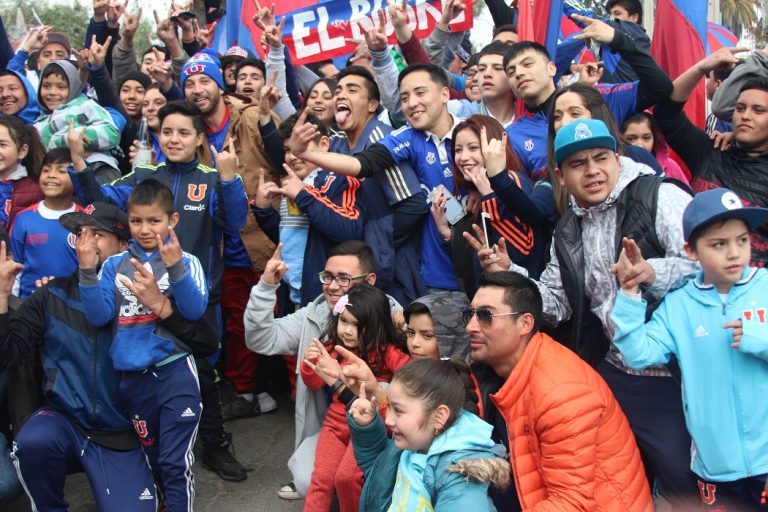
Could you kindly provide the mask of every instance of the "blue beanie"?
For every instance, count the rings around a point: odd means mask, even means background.
[[[200,74],[204,74],[208,76],[217,83],[220,89],[225,90],[224,82],[220,67],[220,62],[218,57],[202,52],[194,55],[184,66],[181,73],[181,87],[183,91],[187,79],[191,76]]]

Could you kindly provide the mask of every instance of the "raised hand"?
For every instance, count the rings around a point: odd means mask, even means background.
[[[381,9],[377,12],[378,20],[378,24],[375,24],[369,28],[360,20],[358,20],[358,26],[365,39],[368,50],[373,51],[381,51],[386,50],[388,45],[385,31],[385,27],[387,22],[385,11]]]
[[[486,128],[482,126],[480,139],[481,145],[481,150],[485,163],[486,170],[489,176],[494,176],[498,174],[506,168],[507,146],[507,133],[503,131],[501,140],[493,138],[489,141]]]
[[[156,34],[160,40],[164,42],[167,46],[169,41],[177,41],[176,25],[169,19],[165,19],[161,20],[156,9],[153,12],[157,27]]]
[[[306,120],[308,109],[304,109],[296,122],[291,136],[292,150],[293,154],[299,158],[308,150],[308,144],[317,137],[318,133],[319,133],[317,128],[314,124],[306,123]]]
[[[214,35],[215,29],[219,22],[219,20],[214,21],[209,28],[201,28],[199,25],[197,20],[195,19],[193,23],[195,31],[195,36],[199,44],[204,48],[209,47]]]
[[[589,62],[581,65],[578,82],[592,86],[596,84],[601,80],[604,73],[604,64],[601,60],[597,62]]]
[[[320,341],[316,338],[313,338],[313,340],[307,347],[304,353],[303,359],[309,361],[313,363],[321,357],[321,352],[316,343]]]
[[[282,261],[281,259],[282,243],[278,244],[274,253],[270,259],[267,262],[261,279],[267,284],[276,285],[280,283],[288,269],[289,265]]]
[[[369,400],[366,395],[365,383],[362,383],[359,392],[358,397],[353,403],[350,409],[350,414],[357,425],[362,426],[367,426],[375,420],[378,409],[377,397],[373,396]]]
[[[93,0],[92,6],[94,12],[93,17],[94,21],[101,22],[105,21],[108,8],[109,8],[109,0]]]
[[[161,88],[162,91],[166,92],[173,86],[173,72],[172,65],[164,61],[165,57],[160,51],[154,48],[152,50],[156,59],[157,59],[150,67],[148,71],[151,78],[157,82]]]
[[[80,230],[76,239],[75,246],[80,269],[93,269],[97,267],[99,262],[98,251],[95,234],[91,228],[87,226],[83,226]]]
[[[333,385],[337,380],[341,380],[342,374],[341,366],[338,361],[331,357],[324,345],[316,338],[312,342],[319,351],[320,355],[314,362],[305,358],[304,363],[310,368],[328,385]]]
[[[652,284],[655,280],[655,271],[651,265],[643,258],[641,251],[634,240],[624,237],[622,240],[623,247],[618,259],[617,263],[612,266],[611,272],[618,276],[620,286],[625,292],[636,293],[641,284]]]
[[[361,358],[348,349],[341,345],[335,345],[335,351],[345,360],[345,364],[342,370],[342,379],[346,385],[354,394],[359,394],[359,389],[362,383],[366,384],[368,390],[373,391],[379,388],[378,381],[367,363]]]
[[[439,28],[444,31],[450,31],[449,25],[451,21],[458,17],[465,9],[466,7],[462,0],[448,0],[444,5],[438,25]]]
[[[264,121],[262,124],[266,124],[271,117],[271,111],[280,99],[281,95],[275,84],[278,75],[278,71],[275,71],[269,78],[265,85],[260,88],[259,109],[260,121],[263,117]]]
[[[16,280],[16,276],[24,269],[23,265],[13,260],[12,256],[8,252],[5,240],[0,243],[0,297],[6,298],[11,295]]]
[[[430,211],[435,222],[438,231],[442,238],[447,241],[451,239],[452,235],[451,229],[446,216],[446,205],[449,197],[443,195],[442,190],[436,194],[432,201]]]
[[[115,0],[110,2],[106,14],[107,22],[107,26],[113,29],[119,27],[119,21],[126,11],[130,0],[125,0],[125,2],[121,4],[120,0]]]
[[[286,17],[284,15],[277,26],[273,25],[269,26],[264,29],[264,34],[266,41],[272,48],[279,49],[283,48],[283,36],[282,36],[285,24]]]
[[[214,157],[217,170],[221,181],[230,181],[235,178],[235,176],[238,166],[238,159],[230,138],[227,144],[228,148],[219,153],[212,144],[210,147],[211,152]]]
[[[253,196],[253,204],[258,208],[268,208],[271,204],[272,196],[279,193],[277,184],[271,181],[265,181],[265,169],[260,168],[256,195]]]
[[[476,167],[471,170],[462,170],[463,173],[468,176],[477,189],[477,191],[481,196],[485,196],[493,192],[486,169]],[[467,211],[471,211],[474,213],[473,205],[467,204]]]
[[[739,62],[734,55],[750,50],[749,48],[741,47],[730,48],[721,48],[714,52],[697,63],[700,73],[705,74],[720,68],[727,69],[735,67]]]
[[[55,276],[44,276],[40,278],[35,280],[35,288],[40,288],[46,285],[50,282],[55,279]]]
[[[275,189],[275,192],[279,193],[288,198],[296,200],[295,199],[299,192],[305,188],[306,184],[298,177],[290,166],[284,163],[283,167],[287,174],[282,179],[281,187]]]
[[[508,254],[504,238],[501,238],[498,243],[491,247],[487,247],[485,236],[482,229],[477,224],[473,224],[472,228],[476,235],[474,236],[468,232],[464,232],[463,236],[470,246],[478,252],[478,258],[485,272],[489,272],[508,271],[511,264]]]
[[[88,61],[91,67],[95,69],[101,68],[103,65],[109,48],[112,41],[112,36],[108,36],[104,44],[98,43],[94,34],[91,41],[90,51],[88,57]]]
[[[169,226],[169,236],[168,241],[164,243],[159,233],[156,236],[160,253],[161,259],[166,267],[172,266],[180,261],[183,255],[181,246],[175,233],[173,227]]]
[[[710,137],[714,144],[714,148],[722,151],[726,151],[730,148],[733,138],[733,132],[726,132],[722,133],[714,129]]]
[[[135,14],[131,14],[125,13],[120,32],[121,36],[120,41],[129,40],[132,46],[132,43],[139,26],[142,14],[142,10],[140,6]]]
[[[166,306],[166,298],[161,292],[153,275],[134,258],[130,258],[130,262],[136,269],[133,281],[121,277],[121,282],[131,291],[138,301],[160,318],[165,318],[171,314],[170,305]]]
[[[256,26],[264,31],[269,27],[274,26],[276,21],[275,14],[275,6],[273,2],[270,8],[262,7],[258,0],[253,1],[257,13],[253,16],[253,21]]]
[[[85,147],[89,142],[85,134],[86,127],[84,127],[77,131],[74,126],[74,119],[70,119],[67,137],[73,168],[78,172],[83,170],[86,166],[85,161],[86,151]]]
[[[574,21],[580,22],[586,26],[581,33],[574,36],[574,39],[581,40],[591,39],[602,44],[610,44],[615,35],[615,29],[601,20],[577,14],[572,14],[571,17]]]
[[[40,26],[32,30],[24,43],[22,50],[29,54],[42,49],[45,44],[46,45],[48,32],[52,30],[52,26]]]

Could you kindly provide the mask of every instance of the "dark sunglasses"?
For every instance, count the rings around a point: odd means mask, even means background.
[[[464,324],[466,325],[471,321],[472,317],[476,315],[479,323],[483,326],[490,326],[494,317],[501,316],[509,316],[522,314],[522,312],[494,313],[487,307],[480,307],[476,308],[470,307],[464,307],[459,310]]]

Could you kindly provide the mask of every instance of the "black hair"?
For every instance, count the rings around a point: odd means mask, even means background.
[[[443,427],[444,432],[457,420],[463,408],[475,414],[479,413],[478,398],[467,362],[457,358],[441,360],[428,358],[424,358],[409,362],[397,370],[392,379],[392,383],[397,382],[403,387],[407,395],[423,403],[426,418],[441,405],[446,405],[450,411],[448,419]]]
[[[449,86],[448,79],[443,69],[433,64],[427,63],[415,63],[409,65],[399,73],[398,80],[398,87],[400,87],[401,83],[405,77],[412,73],[420,71],[425,71],[429,76],[431,81],[438,85],[440,88]]]
[[[0,126],[5,126],[7,129],[11,138],[19,150],[26,144],[28,148],[27,155],[23,158],[21,162],[27,170],[28,176],[36,181],[39,179],[42,164],[45,154],[45,150],[38,131],[32,125],[28,125],[17,117],[12,116],[0,116]]]
[[[287,141],[291,136],[297,122],[302,112],[300,111],[293,114],[279,124],[278,132],[283,141]],[[308,112],[305,119],[305,122],[316,126],[318,131],[318,135],[315,139],[315,142],[319,142],[320,138],[324,136],[328,136],[328,131],[324,124],[313,114]]]
[[[407,324],[410,320],[411,316],[416,315],[421,315],[425,314],[431,316],[431,312],[428,307],[424,303],[414,301],[403,310],[403,315]]]
[[[501,271],[503,272],[482,273],[478,281],[478,288],[489,287],[496,287],[505,289],[502,302],[512,308],[515,312],[532,314],[534,322],[532,334],[536,333],[540,327],[543,314],[543,307],[541,294],[534,282],[520,274],[515,272]]]
[[[60,147],[49,150],[45,155],[41,163],[41,167],[48,165],[54,164],[71,163],[71,154],[69,148],[65,147]]]
[[[149,53],[152,53],[153,49],[156,49],[162,53],[166,59],[168,57],[167,53],[167,49],[163,46],[154,44],[156,45],[154,45],[149,46],[142,54],[142,58],[141,59],[143,62],[143,58]]]
[[[642,24],[643,12],[643,8],[641,2],[638,0],[608,0],[605,5],[605,10],[610,13],[610,10],[617,5],[624,8],[630,16],[634,15],[638,15],[638,19],[637,24]]]
[[[235,80],[242,68],[250,66],[251,67],[255,67],[261,71],[263,76],[266,82],[267,77],[265,63],[259,59],[250,58],[246,58],[238,63],[235,69]]]
[[[396,328],[392,319],[389,300],[384,292],[366,283],[360,283],[350,288],[347,292],[348,303],[346,309],[357,321],[358,336],[359,346],[353,350],[370,365],[374,375],[386,370],[384,362],[384,354],[388,345],[393,345],[404,353],[408,353],[405,335],[401,329]],[[341,314],[332,317],[322,337],[330,345],[344,345],[338,334],[338,325]]]
[[[67,82],[70,87],[69,78],[63,68],[58,64],[54,62],[48,65],[47,64],[40,77],[40,82],[46,78],[50,76],[58,76]],[[73,62],[73,64],[77,70],[77,64]]]
[[[375,258],[371,249],[365,242],[358,240],[350,240],[341,243],[332,248],[329,252],[327,258],[329,259],[334,256],[352,255],[357,257],[360,268],[363,273],[372,273],[376,272],[376,263]]]
[[[542,56],[548,62],[552,61],[551,57],[546,47],[536,42],[530,41],[521,41],[507,46],[507,51],[504,57],[503,64],[505,71],[509,63],[509,61],[517,57],[523,53],[530,50]]]
[[[494,28],[492,37],[495,38],[499,34],[505,32],[512,32],[518,35],[518,26],[511,24],[505,24]]]
[[[180,114],[191,119],[194,128],[197,134],[204,133],[205,129],[201,110],[197,106],[186,100],[177,100],[166,103],[158,112],[158,116],[161,127],[165,119],[165,118],[172,114]]]
[[[307,102],[310,98],[312,92],[318,84],[322,83],[326,85],[331,93],[333,94],[337,86],[337,82],[335,78],[329,77],[323,77],[325,78],[320,78],[311,84],[311,86],[307,89],[307,93],[304,100],[303,106],[306,106]]]
[[[347,76],[357,76],[362,77],[365,81],[369,99],[380,101],[380,93],[378,85],[373,75],[365,68],[361,66],[356,66],[352,65],[343,69],[336,76],[337,86],[341,79]]]
[[[689,246],[694,250],[698,250],[696,246],[698,241],[705,233],[707,231],[712,228],[719,228],[725,225],[729,221],[734,219],[743,221],[743,219],[733,218],[726,218],[724,219],[716,219],[697,226],[694,230],[692,230],[686,241]],[[748,228],[749,229],[748,223],[744,221]]]
[[[764,92],[768,92],[768,79],[761,77],[754,77],[746,80],[743,84],[739,91],[739,94],[747,90],[759,90]]]
[[[333,60],[329,59],[315,62],[306,65],[306,67],[316,74],[318,76],[325,78],[330,78],[324,76],[324,74],[319,70],[323,67],[330,64],[334,64]]]
[[[706,78],[713,78],[721,82],[725,80],[730,76],[734,69],[742,64],[742,62],[738,62],[735,67],[719,67],[706,73]]]
[[[132,206],[141,205],[153,205],[157,204],[170,218],[175,211],[173,192],[163,183],[153,178],[149,178],[142,181],[136,185],[130,194],[127,201],[127,210],[129,213]]]
[[[498,41],[494,41],[485,46],[478,54],[478,62],[483,56],[490,55],[499,55],[504,57],[511,46],[509,44]]]

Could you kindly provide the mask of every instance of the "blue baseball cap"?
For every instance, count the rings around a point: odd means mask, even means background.
[[[694,230],[703,225],[717,220],[740,219],[746,222],[751,231],[768,221],[768,208],[744,207],[742,201],[735,193],[728,189],[721,188],[710,190],[696,194],[686,208],[683,215],[683,232],[685,241],[688,241],[691,234]]]
[[[616,150],[616,140],[611,134],[604,122],[596,119],[579,119],[560,128],[555,137],[555,159],[558,166],[566,159],[573,154],[586,149],[599,148],[608,148],[615,152]]]

